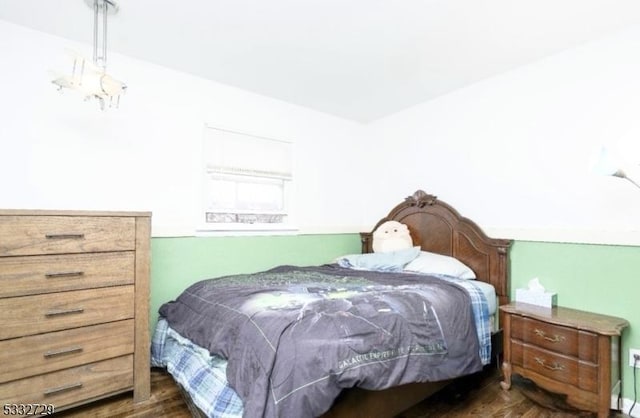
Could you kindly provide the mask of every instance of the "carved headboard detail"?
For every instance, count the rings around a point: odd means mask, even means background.
[[[509,302],[508,257],[508,251],[511,244],[511,240],[489,238],[474,221],[461,216],[454,208],[432,195],[419,190],[398,205],[385,217],[378,222],[371,232],[361,232],[362,253],[372,252],[372,234],[379,225],[389,220],[393,220],[406,224],[411,234],[414,245],[419,246],[423,250],[455,257],[470,267],[475,273],[478,279],[492,284],[495,288],[501,305]]]

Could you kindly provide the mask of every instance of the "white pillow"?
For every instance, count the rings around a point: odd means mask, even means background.
[[[425,251],[421,251],[420,255],[404,267],[404,271],[411,272],[415,272],[423,274],[436,274],[452,276],[462,279],[476,279],[475,273],[465,264],[453,257]]]

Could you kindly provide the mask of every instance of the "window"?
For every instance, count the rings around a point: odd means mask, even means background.
[[[289,142],[212,127],[205,127],[203,154],[204,160],[203,220],[205,230],[250,230],[273,229],[277,230],[290,229],[291,218],[289,201],[292,182],[292,144]]]

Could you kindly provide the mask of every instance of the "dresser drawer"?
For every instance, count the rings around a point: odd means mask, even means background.
[[[49,294],[0,299],[0,340],[72,328],[133,318],[134,314],[134,285],[105,288],[73,291]]]
[[[0,384],[0,404],[19,404],[32,403],[53,404],[56,409],[89,399],[127,390],[133,387],[133,354],[112,359],[80,366],[16,381]]]
[[[134,324],[132,319],[31,336],[0,341],[0,383],[80,365],[110,358],[131,354],[134,350]]]
[[[34,255],[131,250],[135,249],[135,218],[126,217],[50,216],[0,216],[0,256]]]
[[[122,252],[33,256],[7,257],[0,257],[0,298],[91,288],[128,284],[133,284],[135,276],[135,252]]]
[[[582,360],[597,363],[597,359],[598,355],[597,350],[597,335],[592,333],[581,331],[577,329],[547,323],[524,317],[514,315],[511,320],[511,337],[552,351],[580,358]]]
[[[578,388],[592,392],[597,392],[597,385],[598,367],[594,364],[582,362],[575,358],[562,355],[517,341],[511,341],[511,362],[526,369],[547,377],[555,381],[572,385]]]

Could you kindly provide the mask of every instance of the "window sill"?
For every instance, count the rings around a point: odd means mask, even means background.
[[[264,224],[243,224],[239,225],[233,224],[221,224],[219,225],[201,225],[196,228],[195,235],[204,237],[213,236],[246,236],[279,235],[297,235],[299,231],[298,226],[280,224],[276,225]]]

